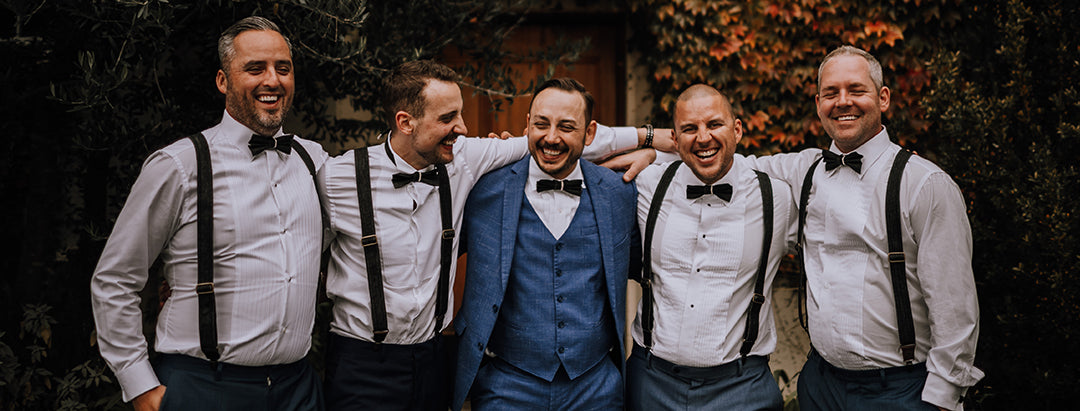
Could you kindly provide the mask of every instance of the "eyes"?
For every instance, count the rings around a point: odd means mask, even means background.
[[[267,69],[267,65],[262,62],[250,62],[252,63],[245,64],[243,68],[244,72],[250,75],[256,76],[264,74]],[[273,69],[278,76],[286,76],[290,74],[293,68],[291,62],[281,62],[274,65]]]
[[[870,90],[866,88],[860,86],[856,86],[846,90],[847,95],[851,97],[861,97],[869,94]],[[840,94],[840,89],[836,88],[825,88],[820,95],[820,98],[828,100],[838,98]]]
[[[680,133],[686,134],[690,134],[696,132],[698,128],[697,124],[686,124],[679,129]],[[720,120],[711,120],[706,123],[707,129],[712,130],[718,129],[724,127],[725,124]]]
[[[556,127],[560,132],[570,133],[574,132],[578,130],[572,123],[566,122],[560,122]],[[532,123],[532,127],[538,130],[546,130],[550,128],[550,123],[544,120],[540,120]]]

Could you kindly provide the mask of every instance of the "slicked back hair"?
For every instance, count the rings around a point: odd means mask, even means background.
[[[229,72],[228,67],[235,53],[234,39],[240,34],[247,31],[272,31],[281,35],[285,41],[289,49],[291,57],[292,51],[292,45],[290,41],[281,31],[275,23],[265,18],[257,16],[251,16],[238,21],[225,30],[220,36],[218,40],[218,54],[221,68],[227,75]]]
[[[426,108],[426,100],[423,92],[429,80],[436,80],[455,83],[461,78],[454,70],[442,64],[429,60],[417,60],[403,63],[394,68],[383,81],[382,106],[385,111],[386,120],[392,129],[395,125],[396,112],[403,111],[415,117],[422,117]]]
[[[818,87],[820,91],[820,81],[822,69],[831,59],[841,56],[857,56],[862,58],[868,63],[871,80],[877,90],[881,90],[883,86],[883,74],[881,64],[874,56],[863,50],[849,45],[843,45],[830,52],[823,60],[819,66],[818,71]]]
[[[589,124],[592,120],[592,115],[594,103],[594,98],[579,81],[568,77],[550,79],[542,84],[533,92],[533,99],[541,93],[544,89],[552,88],[574,93],[579,93],[583,98],[585,102],[585,125]],[[532,101],[528,110],[531,112]]]

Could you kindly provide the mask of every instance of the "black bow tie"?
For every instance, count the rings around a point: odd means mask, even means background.
[[[715,185],[687,185],[687,198],[692,200],[699,198],[707,194],[712,194],[725,201],[730,201],[732,194],[732,186],[729,184],[719,184]]]
[[[538,180],[536,187],[537,192],[542,192],[550,190],[561,190],[569,194],[580,196],[582,192],[582,180],[578,179],[574,180],[552,180],[549,179],[545,180]]]
[[[283,135],[276,138],[257,134],[253,134],[249,141],[249,147],[253,157],[267,150],[276,150],[289,155],[292,151],[291,147],[294,135]]]
[[[434,186],[439,186],[439,174],[437,169],[425,172],[415,172],[410,174],[406,173],[395,173],[392,177],[392,183],[395,188],[401,188],[412,182],[420,182]]]
[[[846,165],[852,169],[857,173],[861,173],[862,160],[863,156],[857,152],[853,152],[845,155],[840,155],[827,150],[822,150],[823,158],[826,171],[830,171],[842,165]]]

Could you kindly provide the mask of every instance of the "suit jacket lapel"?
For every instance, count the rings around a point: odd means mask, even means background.
[[[606,210],[612,210],[609,197],[607,194],[609,182],[604,179],[604,175],[597,171],[600,167],[579,159],[579,165],[582,169],[586,185],[593,208],[599,234],[601,255],[603,263],[605,280],[609,296],[609,302],[614,310],[614,295],[617,291],[615,284],[615,276],[611,271],[614,266],[614,245],[612,236],[614,229],[611,218],[612,214]]]
[[[529,163],[532,159],[530,155],[512,165],[510,169],[509,177],[503,180],[503,199],[501,244],[499,269],[502,286],[502,291],[506,288],[512,264],[517,232],[517,227],[523,200],[525,183],[528,177]]]

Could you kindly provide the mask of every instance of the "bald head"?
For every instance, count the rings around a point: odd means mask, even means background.
[[[703,84],[695,84],[683,91],[678,97],[676,101],[676,104],[689,102],[688,101],[700,98],[719,98],[724,109],[729,115],[733,115],[733,110],[729,100],[725,95],[713,87]],[[676,110],[676,118],[678,115],[678,110]]]

